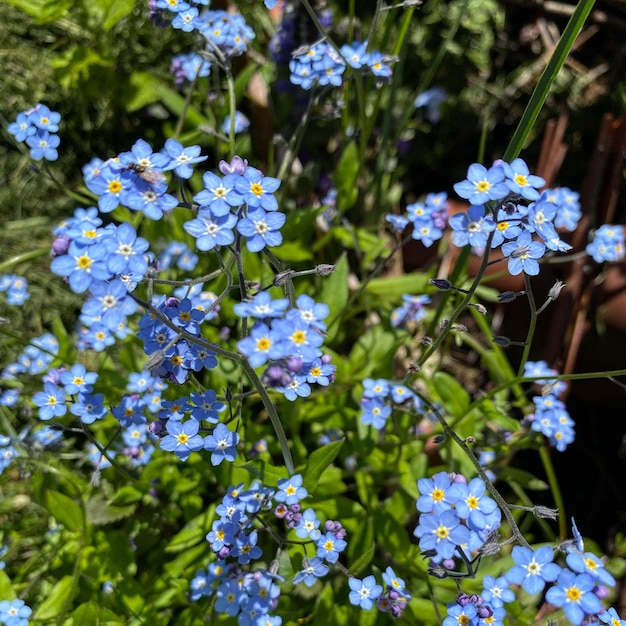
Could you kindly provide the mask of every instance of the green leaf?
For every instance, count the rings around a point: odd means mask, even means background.
[[[46,599],[41,603],[33,616],[33,621],[39,621],[50,620],[59,615],[64,606],[69,602],[70,598],[73,594],[73,576],[64,576],[59,581],[46,596]]]
[[[586,19],[594,5],[595,0],[580,0],[577,5],[538,82],[513,136],[502,159],[509,162],[518,156],[536,121],[548,95],[552,85],[556,79],[559,72],[565,62]]]
[[[506,431],[513,432],[517,432],[520,428],[520,422],[516,419],[509,416],[501,410],[491,401],[487,399],[483,399],[478,406],[479,410],[483,412],[487,419],[499,427]]]
[[[42,24],[56,20],[66,15],[73,5],[73,0],[9,0],[9,3],[18,8],[28,15],[34,18],[37,23]]]
[[[166,552],[179,552],[188,549],[204,540],[210,526],[213,516],[213,505],[209,510],[196,517],[185,525],[168,543],[165,549]]]
[[[398,276],[372,279],[366,286],[366,291],[371,294],[379,296],[390,302],[400,301],[403,294],[422,294],[429,290],[428,276],[424,274],[414,273]]]
[[[79,606],[73,613],[74,624],[89,624],[93,626],[121,626],[125,623],[119,619],[115,613],[104,607],[95,604],[94,602],[90,601]]]
[[[69,531],[77,531],[81,529],[84,523],[83,513],[81,508],[75,501],[64,494],[54,490],[46,489],[43,493],[43,498],[41,503],[55,519]]]
[[[329,443],[316,450],[310,455],[303,474],[303,485],[311,492],[318,483],[322,474],[330,465],[334,460],[346,439],[341,440]]]
[[[344,253],[335,266],[335,271],[323,280],[322,285],[320,300],[328,305],[329,309],[329,313],[328,320],[333,320],[340,315],[345,308],[348,300],[348,274],[349,270],[347,257]],[[328,332],[328,342],[331,342],[340,329],[341,325],[339,322],[329,327]]]
[[[433,386],[444,407],[449,414],[455,417],[461,417],[466,411],[470,403],[470,399],[469,395],[461,385],[450,375],[444,372],[436,372],[432,380]]]
[[[258,479],[262,482],[270,484],[277,484],[278,480],[289,477],[288,473],[285,467],[278,468],[263,461],[257,461],[250,461],[236,467],[247,470],[254,478]]]
[[[132,12],[135,4],[134,0],[95,0],[95,5],[101,10],[100,23],[106,33],[121,20]]]
[[[122,507],[131,504],[135,504],[143,498],[144,493],[131,485],[126,485],[117,491],[110,503],[113,506]]]
[[[354,205],[358,197],[358,188],[357,181],[360,168],[358,149],[355,142],[350,142],[345,148],[335,171],[334,178],[335,186],[337,190],[337,199],[336,204],[338,212],[343,213]]]
[[[16,595],[11,582],[4,569],[0,570],[0,597],[7,600],[11,600],[15,599]]]
[[[372,559],[375,552],[374,531],[374,526],[369,519],[366,523],[362,523],[362,520],[358,520],[355,532],[351,534],[351,540],[348,544],[348,551],[350,566],[350,571],[353,575],[357,575],[361,571],[368,566]]]
[[[126,506],[115,506],[110,504],[103,493],[97,493],[87,501],[86,510],[87,516],[91,523],[95,525],[106,525],[120,520],[129,517],[134,514],[137,509],[136,504],[130,504]]]
[[[87,82],[95,70],[104,67],[110,67],[112,63],[111,59],[106,59],[100,56],[97,51],[91,49],[85,46],[76,45],[69,48],[63,53],[55,58],[51,63],[60,85],[66,89],[71,89],[76,88],[83,82]]]
[[[156,102],[160,99],[159,80],[154,76],[146,72],[132,72],[126,81],[123,83],[120,95],[120,103],[123,104],[128,112],[134,112],[148,105]]]

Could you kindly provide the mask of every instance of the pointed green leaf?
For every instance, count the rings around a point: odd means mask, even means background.
[[[69,601],[74,589],[73,580],[72,576],[64,576],[59,581],[46,596],[46,599],[39,606],[33,616],[33,621],[39,621],[50,620],[59,615],[64,606],[66,606]]]
[[[346,439],[341,440],[329,443],[316,450],[310,455],[303,474],[303,484],[309,491],[313,491],[318,482],[322,474],[330,465],[334,460]]]
[[[334,180],[337,191],[337,199],[336,204],[338,212],[343,213],[354,205],[358,197],[358,187],[357,182],[360,169],[358,150],[355,142],[350,142],[344,149],[338,165],[335,171]]]
[[[76,502],[64,494],[53,490],[48,489],[44,491],[42,504],[55,519],[69,531],[78,531],[83,525],[84,521],[82,509]]]
[[[449,414],[455,417],[460,417],[465,413],[470,403],[470,397],[466,390],[450,375],[444,372],[437,372],[432,379],[433,386],[445,409]]]
[[[323,279],[320,300],[329,306],[329,314],[327,321],[335,319],[344,309],[348,300],[348,274],[349,270],[347,257],[344,253],[335,265],[335,271],[327,277]],[[340,322],[328,327],[328,341],[330,342],[336,335],[340,328]]]

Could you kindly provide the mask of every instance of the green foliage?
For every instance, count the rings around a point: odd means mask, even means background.
[[[79,311],[84,300],[49,272],[50,231],[77,208],[98,202],[85,186],[80,168],[96,155],[104,159],[129,149],[139,136],[159,150],[166,138],[177,137],[184,145],[199,144],[210,169],[236,153],[271,177],[283,171],[278,210],[286,214],[282,245],[260,254],[223,245],[219,255],[201,251],[193,276],[176,266],[156,270],[133,291],[141,302],[202,275],[220,300],[216,319],[203,327],[203,338],[224,352],[216,369],[198,372],[184,387],[169,385],[164,400],[213,389],[229,407],[220,417],[242,436],[236,463],[213,466],[206,455],[194,454],[184,463],[158,447],[145,468],[132,462],[122,447],[114,453],[121,429],[112,417],[86,426],[69,413],[53,421],[65,438],[47,450],[25,443],[20,433],[41,427],[31,397],[42,389],[41,375],[3,379],[3,387],[19,387],[23,401],[15,408],[0,405],[0,425],[21,452],[0,478],[0,533],[7,544],[6,569],[0,569],[0,599],[27,598],[36,623],[117,625],[235,623],[216,610],[214,596],[192,597],[191,579],[216,559],[207,540],[223,498],[233,485],[259,483],[276,490],[280,481],[298,472],[309,494],[300,507],[313,509],[320,520],[341,521],[349,544],[329,576],[309,587],[290,582],[316,550],[267,509],[254,517],[264,557],[253,566],[274,571],[284,579],[277,612],[286,624],[438,624],[459,589],[480,594],[483,575],[500,575],[511,566],[510,542],[556,540],[555,530],[545,520],[533,521],[527,510],[515,510],[502,528],[502,554],[475,556],[478,578],[434,580],[416,538],[418,479],[446,470],[486,479],[488,470],[507,501],[528,508],[537,496],[563,507],[546,442],[521,419],[533,410],[527,396],[532,383],[516,375],[507,353],[492,341],[492,307],[486,315],[471,307],[496,304],[499,291],[466,275],[466,255],[451,269],[447,238],[439,249],[420,247],[414,260],[405,246],[406,268],[394,263],[403,244],[385,231],[384,215],[459,181],[480,150],[485,163],[502,154],[509,160],[538,135],[539,115],[572,86],[559,73],[593,2],[580,2],[527,106],[517,79],[536,59],[510,60],[511,36],[506,6],[493,0],[430,0],[421,7],[395,5],[373,15],[380,3],[330,2],[336,17],[330,36],[338,46],[372,30],[370,41],[393,56],[393,79],[388,82],[347,69],[342,90],[319,89],[303,109],[299,98],[279,90],[285,67],[270,60],[267,44],[276,26],[259,0],[238,3],[258,37],[248,55],[179,89],[168,72],[172,54],[190,50],[199,37],[157,27],[146,18],[146,8],[130,0],[11,0],[0,7],[1,29],[21,71],[1,73],[3,127],[38,100],[63,113],[62,147],[60,161],[34,167],[22,145],[0,145],[0,204],[11,212],[0,234],[0,272],[27,275],[32,297],[22,309],[0,304],[0,366],[13,362],[34,337],[51,331],[60,343],[53,369],[80,363],[95,372],[108,408],[116,406],[127,393],[128,375],[148,366],[135,319],[130,337],[103,352],[76,350]],[[263,383],[262,369],[252,370],[235,346],[244,325],[233,305],[261,291],[292,300],[304,293],[329,306],[323,349],[337,369],[331,383],[292,403]],[[198,170],[174,210],[156,222],[121,206],[104,217],[106,223],[132,222],[158,259],[171,239],[195,246],[185,227],[192,198],[204,185]],[[413,596],[399,621],[377,610],[363,611],[349,604],[346,577],[380,576],[391,565]],[[410,387],[416,401],[396,402],[383,430],[362,423],[364,378]],[[431,296],[425,320],[399,327],[391,321],[405,294]],[[449,93],[437,123],[413,106],[416,96],[436,83]],[[536,619],[538,599],[522,595],[508,607],[508,624],[531,624]],[[225,138],[220,122],[237,107],[253,122],[249,135]],[[517,455],[540,449],[543,471],[514,466]],[[455,280],[456,292],[437,293],[429,281],[443,274]],[[621,536],[612,565],[615,576],[624,577],[626,550]],[[86,452],[94,441],[111,466],[95,469]],[[304,9],[299,7],[299,34],[314,30]],[[486,151],[477,147],[482,129],[494,132]],[[495,461],[482,467],[476,459],[482,451],[493,452]],[[334,202],[323,197],[330,180],[338,194]],[[323,276],[319,264],[334,265],[334,272]],[[521,121],[514,132],[508,117]]]

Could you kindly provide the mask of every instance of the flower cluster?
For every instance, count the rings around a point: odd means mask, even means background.
[[[94,158],[84,170],[85,185],[98,197],[98,208],[103,213],[109,213],[121,205],[135,211],[141,212],[150,219],[157,220],[177,206],[178,202],[176,198],[168,193],[164,172],[173,170],[179,178],[190,179],[193,173],[192,165],[208,158],[201,155],[199,146],[184,147],[174,139],[168,139],[162,151],[155,153],[150,145],[141,138],[133,146],[130,151],[122,153],[116,157],[102,161]]]
[[[198,297],[190,298],[186,297],[181,300],[175,297],[163,298],[154,309],[161,314],[158,318],[155,313],[146,313],[139,322],[137,337],[144,342],[144,352],[152,357],[153,369],[158,376],[171,382],[182,384],[187,380],[190,372],[198,372],[203,369],[212,369],[217,366],[217,359],[215,354],[201,335],[200,326],[207,317],[207,311],[203,304],[196,306]]]
[[[26,280],[24,277],[13,274],[9,275],[0,275],[0,292],[6,292],[6,302],[11,305],[21,306],[29,299],[30,295],[28,291],[28,285]]]
[[[608,225],[604,224],[593,233],[593,238],[586,248],[587,253],[598,263],[619,261],[625,257],[625,239],[623,227],[619,225]]]
[[[563,252],[571,249],[570,245],[560,239],[556,229],[573,230],[580,216],[577,196],[568,190],[537,190],[546,183],[543,179],[530,173],[523,159],[517,158],[510,164],[500,160],[488,169],[479,164],[472,164],[468,170],[467,179],[454,185],[455,192],[471,204],[467,212],[455,214],[448,221],[453,230],[452,241],[457,246],[469,245],[482,250],[489,242],[492,249],[501,246],[502,253],[508,260],[508,273],[535,275],[539,273],[539,259],[545,254],[546,249]]]
[[[442,621],[442,626],[457,626],[461,624],[468,626],[480,626],[487,624],[494,626],[503,626],[503,619],[506,615],[506,610],[501,606],[490,605],[482,595],[474,594],[470,595],[460,592],[454,602],[447,605],[447,617]]]
[[[57,134],[61,117],[59,113],[50,110],[46,105],[40,103],[32,108],[18,114],[16,121],[8,125],[8,132],[13,135],[18,142],[24,142],[29,146],[31,158],[38,161],[43,159],[53,161],[58,160],[58,153],[57,149],[61,141]]]
[[[280,230],[286,220],[285,214],[278,212],[278,203],[273,193],[280,187],[280,179],[264,176],[258,169],[248,166],[247,161],[235,156],[230,164],[222,160],[219,166],[224,178],[207,171],[203,176],[204,189],[194,196],[194,201],[198,203],[197,217],[185,223],[184,228],[196,241],[196,248],[205,252],[220,246],[232,244],[235,240],[234,229],[247,239],[246,245],[250,251],[257,252],[267,247],[279,246],[282,242]]]
[[[247,51],[248,43],[255,38],[254,30],[248,25],[240,14],[228,12],[223,10],[202,10],[195,5],[208,5],[207,0],[191,0],[187,2],[183,0],[154,0],[151,17],[161,25],[167,25],[165,18],[171,18],[170,24],[173,28],[187,32],[198,31],[207,41],[207,51],[209,55],[215,56],[214,49],[218,49],[220,54],[228,57],[239,56]]]
[[[272,299],[268,292],[262,291],[257,294],[251,302],[240,303],[233,308],[240,317],[250,317],[256,320],[248,336],[237,343],[238,351],[246,356],[251,366],[256,368],[268,364],[261,378],[265,384],[283,394],[289,400],[309,396],[311,392],[310,384],[315,383],[327,387],[334,379],[335,366],[330,363],[330,356],[323,354],[320,348],[323,342],[326,325],[323,320],[329,313],[327,305],[314,302],[312,298],[304,294],[297,298],[295,307],[287,309],[289,302],[286,298]]]
[[[499,528],[501,519],[501,514],[494,500],[485,494],[486,487],[481,478],[474,478],[468,483],[465,477],[460,474],[449,475],[445,472],[441,472],[430,478],[423,478],[418,480],[419,497],[417,501],[417,509],[420,513],[419,522],[413,534],[419,539],[419,546],[436,564],[444,562],[444,566],[449,569],[450,562],[455,556],[459,556],[465,560],[470,554],[482,547],[490,533]]]
[[[393,410],[393,405],[402,405],[420,413],[422,409],[422,403],[418,396],[409,388],[403,384],[383,379],[375,379],[365,378],[363,382],[363,396],[361,402],[361,420],[364,425],[370,425],[379,430],[383,429]]]
[[[419,322],[427,316],[427,311],[424,307],[425,304],[429,304],[432,301],[428,295],[421,295],[417,296],[406,294],[402,294],[403,304],[392,311],[390,321],[392,326],[398,328],[406,328],[409,322]]]
[[[304,558],[304,569],[295,575],[293,582],[311,586],[329,571],[328,564],[336,563],[340,553],[346,548],[345,531],[339,522],[327,521],[324,526],[325,534],[318,529],[321,523],[311,508],[301,514],[299,501],[307,496],[308,492],[302,485],[302,476],[298,474],[279,480],[276,489],[263,486],[255,481],[249,489],[244,489],[244,483],[229,487],[226,494],[215,510],[220,517],[214,521],[206,539],[219,560],[208,568],[207,574],[201,570],[191,582],[193,600],[206,596],[216,595],[215,609],[230,616],[239,616],[239,623],[280,624],[280,618],[272,618],[268,613],[276,608],[281,590],[275,582],[284,580],[273,571],[257,569],[249,574],[242,573],[241,567],[251,565],[263,555],[263,549],[257,545],[259,536],[254,524],[259,517],[273,508],[275,517],[286,521],[288,528],[295,529],[297,536],[315,546],[317,556],[311,559]],[[247,621],[251,615],[259,619],[255,621]],[[227,559],[235,559],[237,563],[228,564]]]
[[[303,89],[308,90],[315,84],[339,87],[342,83],[346,65],[357,71],[367,71],[381,79],[389,79],[392,74],[391,68],[380,51],[367,52],[367,42],[355,42],[351,45],[346,44],[340,48],[341,55],[328,43],[321,41],[297,50],[289,64],[291,82]]]
[[[211,63],[195,52],[181,54],[173,57],[170,66],[170,71],[173,75],[175,84],[179,86],[185,83],[194,81],[196,78],[209,76],[211,72]]]
[[[529,377],[546,376],[535,382],[542,384],[545,391],[542,395],[533,397],[533,401],[535,405],[535,413],[525,418],[531,425],[532,430],[543,434],[557,450],[564,451],[568,445],[574,441],[575,435],[574,427],[575,423],[568,413],[565,403],[558,399],[558,395],[565,389],[565,384],[550,377],[559,373],[549,367],[545,361],[532,362],[528,361],[524,367],[524,375]]]

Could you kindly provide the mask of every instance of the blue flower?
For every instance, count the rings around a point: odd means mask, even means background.
[[[223,412],[226,408],[226,404],[217,400],[217,395],[215,391],[211,389],[207,389],[203,394],[191,393],[191,400],[195,406],[192,411],[191,416],[199,421],[205,420],[211,423],[218,423],[218,413]]]
[[[283,339],[283,334],[275,330],[269,328],[266,324],[260,323],[256,323],[251,331],[251,335],[239,341],[237,345],[239,352],[247,356],[252,367],[258,367],[266,363],[268,359],[273,360],[278,360],[286,355]]]
[[[203,176],[204,189],[193,197],[194,201],[200,205],[198,213],[200,217],[208,211],[212,217],[220,217],[228,214],[232,207],[237,207],[244,203],[242,196],[235,190],[235,185],[240,176],[234,173],[226,175],[222,180],[215,174],[211,172],[205,172]]]
[[[204,445],[204,441],[201,435],[198,434],[200,422],[194,420],[190,420],[186,422],[168,420],[166,427],[168,433],[160,442],[161,449],[168,451],[173,451],[182,461],[186,461],[192,451],[199,451]]]
[[[33,160],[44,160],[54,161],[58,159],[58,152],[56,148],[60,145],[60,139],[58,135],[51,134],[45,130],[37,130],[36,134],[31,135],[26,138],[26,143],[30,148],[30,155]]]
[[[512,192],[520,195],[529,200],[535,200],[539,199],[540,195],[537,189],[545,185],[545,180],[538,176],[530,175],[528,167],[524,161],[520,158],[516,158],[510,165],[502,161],[502,167],[506,176],[505,183]]]
[[[65,391],[50,381],[44,384],[44,391],[36,393],[33,397],[34,404],[39,407],[39,418],[43,420],[47,420],[65,415],[67,408],[65,404]]]
[[[496,578],[486,575],[483,580],[483,585],[484,589],[480,596],[492,607],[497,608],[504,604],[515,600],[515,594],[509,587],[507,580],[503,576]]]
[[[299,521],[295,527],[297,537],[302,539],[309,538],[316,542],[321,535],[319,528],[321,522],[316,516],[315,511],[308,507],[303,513]]]
[[[473,603],[469,602],[463,606],[456,603],[450,604],[447,607],[448,616],[442,621],[442,626],[474,626],[476,623],[477,611],[476,607]]]
[[[204,444],[205,449],[212,452],[211,457],[211,463],[215,466],[220,464],[225,460],[233,462],[236,456],[236,446],[241,438],[237,432],[232,432],[223,424],[218,424],[211,435],[206,438]]]
[[[28,620],[33,610],[21,599],[11,600],[12,601],[6,600],[0,601],[0,622],[6,626],[28,626]]]
[[[74,395],[80,392],[89,392],[93,389],[92,385],[98,380],[98,374],[93,372],[87,372],[86,367],[81,364],[76,364],[68,371],[61,372],[60,381],[63,385],[67,394]]]
[[[78,294],[87,290],[94,280],[105,281],[111,277],[111,273],[108,269],[106,263],[107,252],[105,247],[97,244],[89,247],[81,247],[77,243],[71,242],[67,255],[60,256],[53,259],[50,268],[52,272],[67,278],[71,289]]]
[[[459,213],[454,215],[449,218],[449,224],[454,230],[452,238],[453,244],[460,247],[469,244],[474,247],[483,248],[486,246],[489,233],[497,227],[490,216],[486,216],[484,207],[480,206],[471,206],[466,213]]]
[[[521,273],[522,271],[528,275],[534,276],[539,273],[539,263],[536,261],[544,255],[546,247],[543,243],[532,240],[532,235],[527,231],[523,231],[514,242],[507,242],[502,245],[502,251],[504,255],[509,257],[508,264],[508,270],[511,275],[516,275]]]
[[[419,523],[413,534],[420,539],[419,544],[421,550],[427,552],[434,550],[439,560],[452,558],[458,546],[468,543],[470,539],[470,530],[462,524],[455,510],[445,510],[439,513],[422,514],[419,519]]]
[[[107,267],[114,274],[134,274],[142,277],[147,272],[148,266],[148,261],[145,254],[149,247],[149,242],[141,237],[138,237],[134,227],[130,224],[126,222],[117,227],[114,234],[105,240],[105,244],[108,254]]]
[[[491,514],[497,507],[496,502],[489,497],[485,495],[486,486],[481,478],[475,477],[469,484],[459,483],[453,484],[447,491],[447,496],[449,500],[455,504],[456,510],[460,518],[468,520],[469,525],[472,530],[480,531],[485,528],[487,521],[486,516]]]
[[[278,489],[273,498],[278,502],[283,502],[289,506],[297,503],[308,495],[308,491],[302,485],[303,480],[301,474],[297,474],[287,479],[280,479],[278,482]]]
[[[201,149],[200,146],[192,146],[184,148],[181,143],[171,138],[166,141],[163,149],[163,153],[170,157],[170,162],[163,169],[168,171],[173,169],[180,178],[187,179],[191,178],[193,171],[192,165],[207,159],[208,157],[200,154]]]
[[[587,573],[599,583],[606,586],[615,586],[616,582],[615,578],[604,568],[604,564],[597,556],[590,552],[582,554],[570,550],[566,558],[567,565],[576,573]]]
[[[278,178],[267,177],[263,176],[262,172],[252,167],[247,167],[243,175],[237,178],[235,182],[235,187],[249,208],[261,208],[267,211],[277,211],[278,205],[276,198],[273,194],[280,186],[281,182]]]
[[[311,559],[304,559],[303,564],[303,569],[297,573],[292,582],[296,584],[303,582],[306,586],[310,587],[316,583],[318,579],[328,574],[329,568],[323,561],[322,557],[315,557]]]
[[[247,564],[252,560],[259,559],[262,555],[262,549],[256,545],[258,538],[258,534],[256,530],[254,530],[248,536],[243,533],[239,533],[236,538],[234,547],[232,549],[230,555],[237,558],[238,563],[243,565]]]
[[[251,302],[244,302],[236,304],[233,308],[235,313],[241,317],[253,317],[258,319],[269,318],[282,317],[289,304],[289,299],[285,298],[273,299],[269,293],[265,291],[261,291],[255,296]]]
[[[378,430],[382,429],[385,425],[387,420],[391,414],[392,410],[391,406],[386,404],[384,400],[378,397],[370,398],[364,397],[361,403],[362,412],[361,415],[361,422],[366,426],[371,425]]]
[[[349,594],[349,600],[352,605],[357,606],[365,610],[370,610],[373,606],[373,602],[382,592],[382,586],[377,584],[374,576],[370,575],[361,580],[353,577],[348,578],[349,585],[351,590]]]
[[[240,111],[236,111],[235,114],[234,133],[237,134],[247,131],[250,126],[250,122],[248,118],[242,113]],[[229,114],[224,120],[221,127],[222,132],[226,135],[229,135],[231,126],[231,119]]]
[[[626,620],[622,620],[615,609],[616,608],[611,607],[606,611],[598,616],[599,620],[604,624],[608,624],[610,626],[626,626]]]
[[[548,590],[546,594],[546,600],[555,606],[563,607],[565,614],[571,623],[577,626],[582,623],[586,616],[594,615],[602,611],[602,604],[600,600],[593,592],[596,583],[593,577],[585,573],[577,575],[568,569],[564,569],[559,573],[556,585]]]
[[[418,479],[417,485],[421,495],[418,499],[416,505],[417,510],[423,513],[429,513],[435,511],[443,511],[451,508],[451,501],[448,493],[452,484],[449,476],[447,472],[439,472],[431,478],[424,478]]]
[[[512,554],[515,564],[505,575],[507,582],[515,584],[521,584],[524,590],[531,594],[535,594],[540,592],[544,589],[546,582],[552,582],[556,580],[559,575],[561,568],[556,564],[552,562],[554,554],[551,546],[545,546],[541,547],[535,551],[529,548],[521,546],[515,546],[512,551]]]
[[[317,547],[317,556],[324,559],[329,563],[333,563],[337,562],[340,553],[346,548],[347,544],[345,540],[337,538],[332,532],[328,532],[319,538],[316,543]]]
[[[491,200],[499,200],[505,198],[509,192],[508,186],[504,183],[505,175],[503,168],[499,165],[493,166],[489,170],[480,164],[476,163],[468,167],[467,179],[461,182],[454,184],[453,188],[459,196],[468,200],[471,205],[481,205]]]
[[[216,246],[229,245],[233,243],[235,239],[233,229],[237,221],[237,217],[232,214],[212,217],[205,214],[189,221],[185,222],[183,226],[186,231],[196,239],[196,249],[206,251],[214,249]]]

